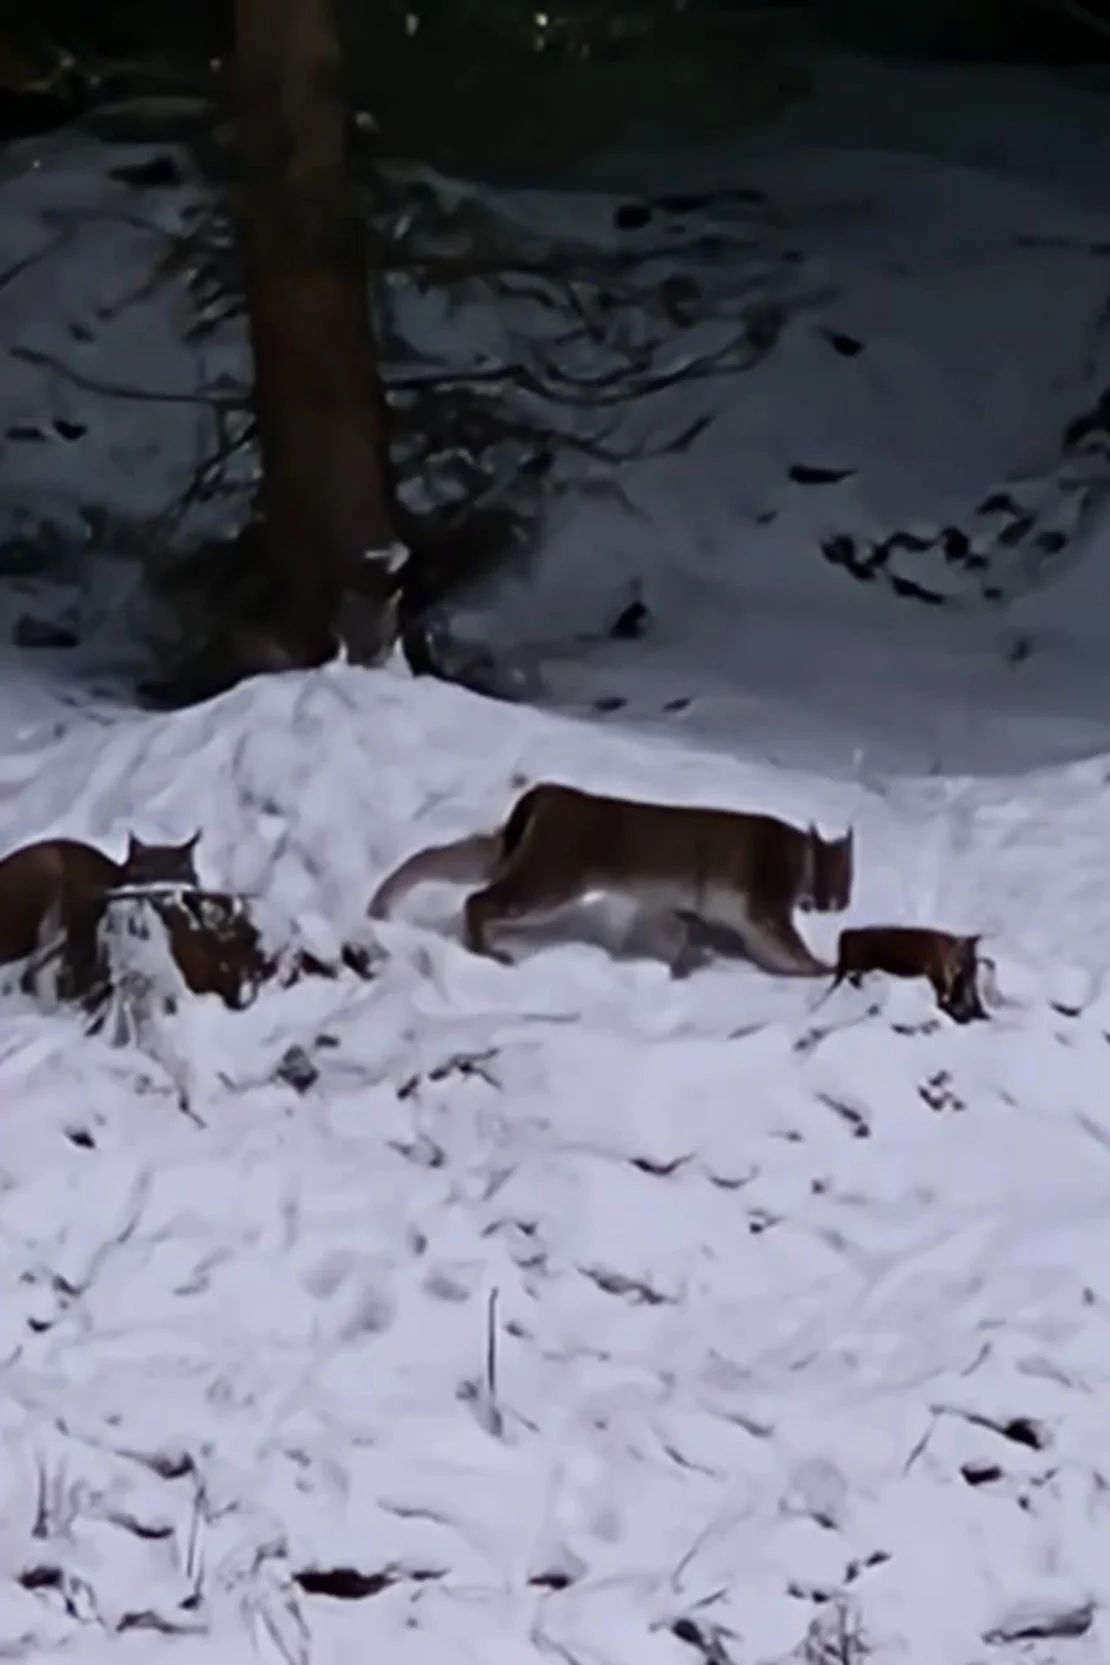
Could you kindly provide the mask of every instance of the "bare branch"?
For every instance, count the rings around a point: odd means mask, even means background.
[[[204,408],[242,411],[248,407],[247,395],[228,396],[204,393],[172,392],[137,388],[109,383],[87,376],[50,354],[38,349],[17,346],[9,349],[10,356],[33,366],[49,369],[78,388],[106,397],[167,404],[200,406]]]
[[[17,260],[10,266],[0,272],[0,290],[4,287],[56,251],[61,244],[68,240],[66,232],[61,230],[43,246],[32,251],[25,256]]]

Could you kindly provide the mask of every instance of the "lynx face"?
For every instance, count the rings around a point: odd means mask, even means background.
[[[121,885],[180,885],[197,888],[199,882],[194,853],[201,836],[199,830],[190,839],[179,845],[148,845],[133,835],[129,835],[128,848],[120,878]]]
[[[938,991],[941,1007],[957,1021],[965,1023],[986,1016],[977,987],[978,956],[977,947],[980,937],[976,935],[956,938],[951,953],[948,957],[943,971],[943,992]]]
[[[854,835],[852,829],[836,840],[825,841],[813,825],[808,830],[809,847],[808,882],[799,897],[798,904],[802,911],[837,912],[845,910],[850,903],[854,873]]]

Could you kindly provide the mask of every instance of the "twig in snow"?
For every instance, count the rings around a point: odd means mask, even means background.
[[[903,1474],[908,1473],[927,1446],[932,1434],[935,1417],[928,1424],[926,1428],[909,1453],[903,1467]]]
[[[484,1382],[469,1379],[462,1383],[459,1390],[459,1397],[471,1405],[480,1424],[492,1437],[501,1438],[504,1432],[504,1419],[497,1401],[497,1372],[496,1343],[498,1290],[494,1288],[490,1294],[487,1310],[487,1339]]]
[[[859,1665],[866,1655],[867,1650],[857,1616],[846,1601],[839,1599],[831,1610],[826,1610],[812,1625],[806,1639],[802,1657],[807,1665]]]
[[[199,1535],[204,1497],[204,1484],[200,1476],[194,1471],[194,1493],[189,1535],[186,1551],[184,1574],[191,1587],[192,1599],[199,1600],[203,1569],[202,1558],[199,1552]]]
[[[669,1582],[673,1590],[680,1591],[682,1576],[695,1557],[718,1532],[731,1530],[741,1517],[733,1511],[719,1515],[707,1523],[695,1537],[689,1548],[679,1560],[672,1571]]]
[[[4,287],[28,270],[56,251],[66,239],[66,234],[62,230],[41,247],[18,259],[0,273],[0,288]]]
[[[487,1311],[486,1387],[490,1405],[496,1405],[497,1397],[497,1315],[498,1289],[496,1285],[490,1292]]]
[[[538,1614],[530,1634],[530,1639],[537,1651],[554,1654],[567,1665],[582,1665],[579,1660],[566,1645],[542,1630]]]
[[[496,1090],[501,1090],[501,1084],[494,1073],[485,1067],[490,1060],[497,1057],[499,1048],[491,1047],[481,1052],[456,1054],[427,1071],[427,1080],[438,1083],[455,1074],[465,1079],[477,1077]]]
[[[497,1316],[498,1290],[495,1286],[490,1292],[487,1308],[487,1335],[484,1390],[475,1397],[481,1404],[483,1419],[488,1431],[496,1438],[502,1438],[504,1433],[504,1420],[497,1398]]]
[[[45,1460],[40,1456],[36,1456],[35,1462],[36,1476],[36,1492],[35,1515],[31,1531],[31,1537],[42,1539],[50,1535],[50,1511],[48,1501],[48,1489]]]
[[[676,1620],[671,1627],[671,1633],[679,1640],[696,1649],[706,1665],[732,1665],[730,1657],[725,1650],[720,1632],[697,1625],[692,1619],[687,1617]]]
[[[263,1598],[254,1602],[254,1612],[259,1625],[269,1636],[287,1665],[309,1665],[311,1647],[310,1635],[293,1586],[276,1588],[270,1595],[270,1599]]]

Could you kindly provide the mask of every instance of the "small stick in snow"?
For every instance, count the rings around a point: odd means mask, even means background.
[[[36,1482],[36,1495],[35,1516],[31,1531],[32,1538],[47,1538],[50,1532],[50,1512],[48,1498],[48,1485],[45,1460],[40,1456],[35,1458]]]
[[[491,1430],[498,1438],[503,1435],[503,1419],[497,1401],[497,1319],[498,1289],[496,1285],[490,1292],[487,1310],[486,1394]]]

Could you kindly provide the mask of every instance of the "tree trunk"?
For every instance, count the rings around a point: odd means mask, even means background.
[[[240,211],[247,306],[254,359],[254,394],[261,450],[263,526],[266,558],[274,574],[277,635],[294,663],[317,664],[335,652],[340,601],[353,584],[365,611],[376,614],[386,651],[395,631],[389,617],[393,579],[386,560],[366,561],[396,548],[385,434],[385,412],[370,321],[365,235],[346,161],[341,61],[330,0],[235,0],[242,191]]]

